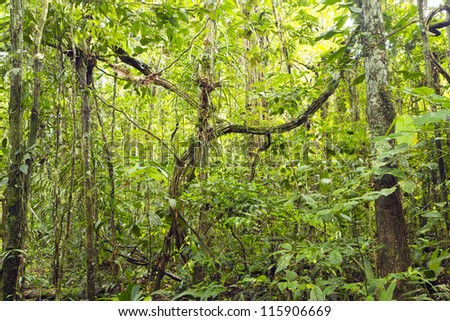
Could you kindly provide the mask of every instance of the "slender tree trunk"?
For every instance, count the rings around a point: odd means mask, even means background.
[[[441,137],[441,132],[443,132],[440,125],[436,125],[434,133],[434,142],[436,149],[432,156],[438,162],[438,171],[433,174],[437,183],[440,187],[436,187],[436,201],[445,203],[446,205],[444,209],[445,213],[443,213],[445,218],[447,230],[447,237],[450,230],[450,217],[448,197],[448,190],[445,183],[447,176],[447,172],[444,159],[444,154]],[[425,66],[426,86],[434,89],[436,94],[440,94],[439,73],[433,68],[432,59],[432,52],[425,24],[424,9],[425,11],[424,0],[418,0],[417,3],[420,21],[420,27],[422,39]],[[430,109],[432,111],[436,111],[436,105],[431,104]]]
[[[55,294],[56,300],[59,300],[60,292],[60,287],[58,283],[61,279],[59,275],[60,271],[60,247],[63,230],[64,213],[59,217],[60,200],[59,193],[59,161],[60,157],[61,135],[61,96],[64,95],[62,82],[58,80],[57,99],[55,125],[56,130],[55,133],[55,145],[54,174],[53,200],[54,198],[53,213],[54,239],[53,268],[53,282],[55,289]],[[62,76],[64,68],[64,58],[62,52],[60,55],[60,67],[59,71]]]
[[[23,46],[23,15],[22,0],[10,0],[10,25],[12,68],[10,75],[9,126],[9,142],[10,146],[9,163],[8,181],[6,189],[6,218],[7,242],[5,248],[7,253],[4,258],[3,269],[3,300],[15,300],[18,298],[19,284],[19,271],[24,259],[23,251],[25,243],[26,223],[26,208],[27,200],[25,192],[25,184],[28,167],[24,164],[23,119],[22,84]]]
[[[2,240],[2,245],[1,249],[0,249],[2,253],[6,251],[7,236],[6,223],[7,217],[6,202],[6,198],[3,196],[1,200],[2,211],[1,213],[0,236]],[[0,274],[2,271],[2,265],[0,265]],[[1,280],[1,274],[0,276],[0,282]]]
[[[41,42],[48,11],[49,0],[42,0],[41,3],[42,8],[40,17],[37,23],[36,34],[34,40],[33,75],[34,73],[33,86],[33,103],[30,116],[30,121],[28,137],[28,152],[31,156],[27,158],[28,172],[26,176],[25,192],[27,196],[27,199],[31,197],[31,187],[33,170],[34,152],[34,148],[37,142],[39,128],[40,126],[40,112],[41,80],[40,73],[42,72],[43,64],[42,62],[44,57],[40,50]],[[52,214],[53,222],[56,223],[59,205],[58,190],[58,170],[59,144],[60,131],[59,124],[59,111],[60,107],[58,101],[57,112],[57,117],[58,127],[56,135],[56,151],[54,168],[55,170],[56,176],[54,180],[54,196],[55,200]],[[58,246],[55,246],[54,254],[54,258],[59,256]],[[55,230],[55,240],[57,239],[56,235],[58,230],[57,224],[54,224]]]
[[[115,177],[113,159],[113,139],[109,143],[106,133],[103,121],[100,114],[100,111],[97,104],[97,100],[95,100],[96,106],[96,113],[99,125],[100,125],[102,139],[104,144],[103,148],[105,155],[108,172],[110,188],[109,195],[110,196],[109,203],[109,211],[110,215],[109,220],[110,227],[109,225],[110,238],[112,250],[110,261],[111,271],[112,275],[116,280],[118,273],[118,267],[116,263],[118,252],[118,245],[116,235],[115,210],[116,203],[115,190]],[[113,105],[115,108],[116,86],[116,82],[114,82]],[[114,136],[113,129],[110,137]],[[111,127],[114,127],[114,121]]]
[[[67,205],[65,208],[65,218],[64,235],[61,227],[61,232],[62,238],[60,262],[58,267],[59,271],[57,272],[58,278],[55,291],[56,300],[60,299],[62,283],[64,278],[65,266],[69,240],[71,234],[71,226],[73,206],[73,198],[75,182],[76,150],[78,139],[78,132],[76,106],[76,98],[78,94],[76,89],[77,83],[77,75],[72,72],[71,83],[71,90],[69,106],[70,106],[70,114],[72,134],[71,159],[68,200]],[[73,4],[70,10],[70,37],[72,44],[72,52],[76,52],[74,32],[73,14]],[[77,58],[75,54],[71,58],[71,65],[76,70],[76,65]],[[64,65],[63,56],[61,56],[61,69]]]
[[[380,0],[362,0],[362,11],[364,22],[364,30],[367,34],[365,46],[369,50],[364,60],[365,66],[367,104],[366,108],[369,127],[372,139],[378,136],[385,136],[395,117],[395,111],[391,99],[391,93],[389,89],[388,72],[388,56],[383,39],[385,32]],[[379,197],[375,202],[376,221],[378,242],[381,246],[377,258],[377,269],[379,276],[383,277],[392,272],[406,271],[410,263],[410,255],[407,240],[407,230],[403,210],[400,190],[397,186],[397,178],[389,174],[380,174],[374,176],[373,180],[375,191],[396,187],[395,191],[389,195]],[[378,155],[380,147],[389,148],[391,146],[380,146],[372,140],[374,157]],[[400,295],[405,289],[404,284],[398,284],[396,294]],[[397,165],[392,163],[381,168],[381,172]]]
[[[349,77],[347,78],[348,84],[349,96],[350,110],[351,108],[352,118],[353,122],[359,122],[360,120],[360,108],[359,97],[357,87],[354,83],[356,74],[350,73],[349,71]],[[354,68],[356,71],[358,68],[358,64],[356,64]]]
[[[279,16],[275,1],[271,0],[272,10],[274,18],[275,24],[280,42],[280,46],[281,50],[282,58],[284,58],[286,65],[286,70],[290,75],[292,72],[292,66],[290,62],[288,49],[286,43],[284,36],[284,33],[281,19]]]
[[[96,289],[97,257],[96,249],[95,224],[95,206],[93,176],[93,169],[91,165],[91,114],[90,91],[93,81],[93,69],[95,65],[95,58],[90,56],[87,44],[85,48],[78,53],[76,65],[82,101],[81,105],[82,125],[81,139],[82,151],[83,175],[83,189],[86,235],[86,258],[87,280],[87,297],[89,301],[95,299]]]

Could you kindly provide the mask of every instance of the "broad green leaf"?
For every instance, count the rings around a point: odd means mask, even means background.
[[[319,188],[321,193],[325,193],[328,192],[331,186],[332,179],[328,178],[322,178],[320,181]]]
[[[275,273],[277,273],[286,269],[290,262],[293,256],[293,254],[285,254],[280,257],[277,262],[277,268]]]
[[[345,53],[348,47],[344,46],[335,51],[328,56],[325,61],[328,63],[330,63],[336,60],[339,60]]]
[[[120,301],[142,301],[144,297],[142,292],[140,290],[140,286],[138,285],[130,284],[125,291],[121,292],[116,298]]]
[[[343,260],[342,256],[340,252],[336,250],[334,250],[329,253],[329,257],[328,258],[330,263],[337,266],[341,264]]]
[[[395,193],[396,187],[391,187],[393,188],[386,189],[388,188],[380,190],[380,194],[384,196],[387,196],[393,193],[394,191]]]
[[[363,258],[363,263],[365,276],[367,281],[370,282],[374,279],[375,275],[371,264],[369,260],[365,255]]]
[[[395,132],[398,133],[402,133],[402,136],[396,138],[398,144],[407,143],[405,144],[411,145],[414,143],[416,132],[416,126],[415,126],[413,118],[409,115],[405,114],[400,116],[396,119],[395,126]]]
[[[316,205],[316,201],[310,196],[308,195],[302,195],[303,200],[304,199],[307,204],[312,206]]]
[[[450,115],[450,110],[445,109],[441,109],[435,112],[430,112],[423,115],[419,116],[414,119],[415,124],[419,126],[421,126],[428,123],[439,123],[447,120],[447,119]]]
[[[136,237],[140,237],[141,235],[141,230],[139,226],[135,224],[134,224],[131,229],[131,231]]]
[[[348,221],[352,221],[351,217],[345,214],[341,213],[338,215],[344,219]]]
[[[209,299],[213,299],[225,291],[226,291],[226,289],[223,285],[215,283],[213,283],[209,285],[209,286],[203,293],[201,296],[201,300],[204,301]]]
[[[419,78],[424,77],[424,74],[419,72],[410,72],[406,70],[402,70],[398,72],[398,73],[402,74],[405,79],[406,80],[411,79],[415,79]]]
[[[325,299],[325,297],[322,290],[319,286],[316,285],[311,289],[310,294],[310,301],[324,301]]]
[[[421,215],[422,217],[431,218],[439,218],[439,219],[443,217],[441,213],[434,211],[430,211],[432,212],[427,212]]]
[[[402,190],[407,193],[410,194],[412,194],[414,192],[416,185],[413,181],[407,180],[409,181],[400,181],[399,184]]]
[[[380,300],[383,301],[392,301],[394,292],[396,285],[396,280],[392,281],[387,290],[385,290],[383,289],[380,294]]]
[[[263,275],[258,276],[255,280],[258,282],[262,282],[263,283],[267,281],[267,276],[263,274]]]
[[[423,86],[424,87],[414,88],[412,91],[412,92],[420,95],[427,96],[433,94],[434,94],[434,90],[431,88]]]
[[[289,281],[293,281],[298,278],[298,276],[296,272],[295,271],[287,270],[285,271],[286,275],[286,279]]]
[[[286,282],[278,282],[277,285],[280,291],[283,292],[285,290],[286,290],[288,283]]]

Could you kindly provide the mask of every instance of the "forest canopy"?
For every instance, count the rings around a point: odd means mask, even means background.
[[[448,165],[450,148],[450,1],[336,0],[204,0],[188,1],[0,0],[0,202],[0,297],[9,300],[450,300],[449,240],[450,224]]]

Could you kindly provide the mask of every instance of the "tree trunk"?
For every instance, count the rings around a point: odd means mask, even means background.
[[[360,120],[360,108],[359,97],[357,87],[354,83],[355,80],[357,75],[349,72],[349,75],[347,79],[348,83],[350,109],[352,114],[352,118],[353,122],[359,122]],[[358,71],[358,64],[355,64],[354,69]]]
[[[8,236],[5,248],[7,253],[4,258],[3,269],[3,300],[16,300],[18,292],[19,269],[24,259],[23,252],[25,240],[26,224],[26,205],[27,203],[24,186],[26,178],[25,174],[28,168],[26,164],[23,164],[24,149],[23,134],[22,76],[23,52],[23,19],[22,0],[10,0],[10,25],[12,68],[10,75],[9,126],[9,141],[10,145],[9,164],[8,181],[6,189],[6,233]]]
[[[81,135],[83,172],[83,185],[86,237],[85,241],[86,249],[87,289],[87,299],[92,300],[95,298],[96,288],[97,257],[95,239],[95,207],[93,177],[93,171],[90,158],[91,154],[91,133],[90,128],[91,119],[90,88],[93,82],[93,69],[95,65],[95,58],[89,55],[88,49],[84,48],[85,50],[80,51],[77,56],[77,60],[76,65],[82,101],[81,105],[82,125],[82,131]]]
[[[446,222],[447,232],[446,230],[447,237],[450,230],[450,224],[448,194],[448,190],[446,186],[447,171],[444,159],[445,155],[443,148],[441,137],[443,131],[440,125],[438,123],[435,127],[434,136],[435,151],[431,153],[433,160],[437,160],[438,170],[433,170],[432,176],[434,177],[439,187],[435,187],[437,191],[433,193],[435,197],[435,202],[442,202],[446,204],[443,209],[443,214]],[[425,66],[425,82],[427,87],[434,89],[436,94],[440,95],[439,73],[437,71],[433,66],[432,61],[432,53],[428,35],[427,32],[425,22],[424,11],[426,8],[423,0],[418,0],[417,4],[418,8],[423,49]],[[436,106],[432,104],[430,106],[430,110],[434,112],[436,111]]]
[[[272,10],[275,25],[280,42],[281,54],[282,52],[281,59],[285,59],[287,73],[290,74],[292,73],[292,66],[290,62],[288,49],[286,43],[284,36],[283,26],[282,25],[282,21],[278,14],[275,0],[271,0]]]
[[[386,135],[395,117],[395,110],[391,100],[391,93],[389,89],[388,72],[388,56],[383,38],[385,31],[380,1],[362,0],[362,11],[364,22],[364,30],[368,35],[365,40],[365,45],[368,51],[364,58],[365,67],[367,104],[366,109],[371,138]],[[410,263],[410,255],[407,240],[407,230],[404,216],[400,191],[397,186],[396,191],[387,196],[381,196],[375,202],[375,209],[378,241],[382,247],[378,252],[377,261],[377,269],[379,276],[383,277],[392,272],[406,271]],[[389,189],[398,185],[396,177],[389,174],[374,175],[373,181],[375,190]],[[377,142],[373,141],[373,157],[377,156],[380,147]],[[398,284],[397,298],[405,289],[404,284]],[[397,165],[392,163],[381,168],[381,172]],[[390,145],[383,148],[391,148]]]

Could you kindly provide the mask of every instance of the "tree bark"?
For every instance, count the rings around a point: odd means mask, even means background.
[[[23,13],[22,0],[10,0],[10,25],[12,68],[10,75],[9,126],[9,142],[10,146],[9,163],[8,181],[6,189],[6,233],[8,236],[6,240],[6,254],[4,258],[3,269],[3,300],[15,300],[18,298],[19,282],[19,271],[24,259],[23,251],[25,243],[26,221],[26,207],[27,201],[25,191],[25,183],[28,166],[24,164],[23,119],[22,82],[23,48]]]
[[[391,98],[391,93],[389,89],[388,72],[388,54],[385,48],[385,43],[383,39],[385,31],[380,1],[362,0],[362,12],[364,23],[364,30],[366,34],[365,45],[368,50],[364,60],[365,66],[367,103],[366,110],[373,147],[373,156],[376,157],[380,147],[372,138],[386,135],[395,117],[395,110]],[[374,175],[373,181],[375,191],[395,187],[396,191],[389,195],[379,197],[375,202],[375,210],[378,242],[382,245],[377,257],[377,270],[380,277],[384,277],[390,273],[406,271],[410,263],[410,255],[407,240],[407,230],[403,211],[401,195],[396,177],[389,174]],[[399,283],[396,292],[397,297],[406,290],[404,285]],[[381,168],[381,172],[397,165],[392,163]],[[383,148],[392,148],[389,144]]]

